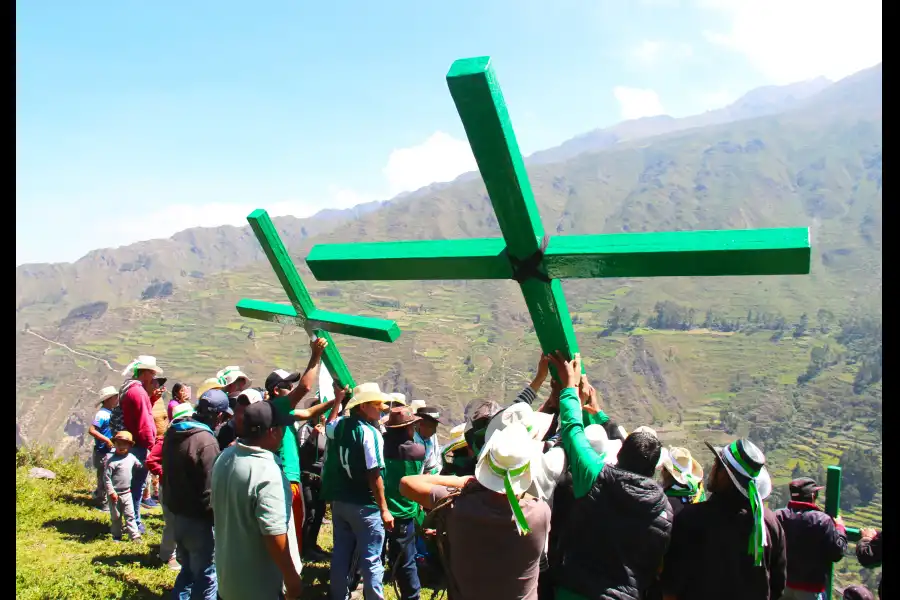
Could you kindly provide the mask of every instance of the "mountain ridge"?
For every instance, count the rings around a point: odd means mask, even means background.
[[[17,328],[37,324],[44,325],[63,318],[68,312],[90,302],[106,302],[111,306],[137,299],[154,290],[153,286],[180,285],[189,279],[237,268],[264,259],[249,227],[248,226],[196,227],[181,231],[165,239],[143,241],[117,248],[93,250],[74,263],[27,263],[16,267]],[[734,106],[763,106],[770,111],[787,107],[797,99],[807,99],[835,85],[820,79],[783,86],[768,86],[752,90],[727,107],[701,115],[679,119],[663,116],[622,123],[611,128],[577,136],[556,148],[535,153],[525,159],[529,166],[552,164],[546,159],[556,151],[558,161],[628,142],[684,131],[691,119],[710,119],[710,113],[719,114],[713,120],[741,119],[749,114],[746,108],[737,111]],[[439,196],[454,186],[480,183],[480,176],[475,172],[463,174],[452,182],[439,183],[383,201],[371,202],[343,210],[325,209],[308,218],[280,217],[275,219],[286,245],[300,252],[308,249],[307,239],[328,233],[344,225],[353,223],[393,203],[411,201],[430,195]],[[621,136],[625,129],[630,131],[628,139]],[[592,136],[608,136],[598,142]],[[585,144],[584,135],[592,140]]]

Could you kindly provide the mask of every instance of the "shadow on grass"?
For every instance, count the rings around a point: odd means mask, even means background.
[[[80,518],[70,518],[68,519],[56,519],[48,521],[43,524],[43,528],[55,528],[63,537],[76,540],[82,543],[87,543],[110,537],[110,526],[108,522],[103,522]]]
[[[161,594],[152,590],[144,584],[137,582],[130,578],[124,573],[110,567],[100,568],[99,572],[106,576],[120,581],[125,584],[126,588],[120,597],[120,600],[158,600],[169,597],[171,592],[167,590]],[[115,557],[106,557],[110,559]],[[94,562],[103,562],[98,560]]]
[[[150,569],[158,569],[161,564],[155,553],[151,553],[147,551],[141,551],[114,555],[98,555],[93,558],[92,563],[104,565],[111,567],[131,566],[136,563],[142,567]]]
[[[60,500],[66,503],[81,506],[88,508],[96,508],[97,505],[91,496],[92,495],[86,494],[67,493],[60,496]]]

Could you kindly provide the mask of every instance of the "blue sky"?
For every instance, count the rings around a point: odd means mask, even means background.
[[[881,61],[881,3],[876,0],[556,0],[459,0],[443,3],[400,0],[327,2],[153,1],[33,0],[17,2],[16,149],[16,263],[74,261],[91,249],[168,236],[187,227],[242,223],[252,208],[265,207],[273,214],[307,216],[325,207],[346,207],[451,179],[475,166],[443,77],[455,58],[491,55],[524,154],[555,145],[579,133],[630,118],[662,113],[681,116],[723,106],[754,87],[826,76],[834,80]]]

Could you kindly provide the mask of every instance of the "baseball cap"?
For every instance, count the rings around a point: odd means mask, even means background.
[[[268,375],[265,381],[264,388],[269,394],[273,394],[275,388],[284,383],[291,384],[298,382],[302,375],[299,371],[293,374],[281,369],[277,369]]]
[[[233,414],[229,404],[228,395],[220,389],[210,389],[203,393],[198,402],[197,408],[199,412],[222,413]]]
[[[263,397],[261,392],[255,388],[250,388],[241,392],[237,397],[237,402],[244,406],[249,406],[258,403],[263,402]]]
[[[422,407],[415,411],[416,416],[421,418],[430,420],[442,424],[446,424],[446,420],[441,418],[440,412],[437,408],[433,407]]]
[[[258,402],[250,403],[245,410],[244,414],[243,429],[243,435],[248,436],[259,435],[267,430],[275,427],[292,425],[296,419],[289,413],[280,411],[271,402]]]
[[[810,497],[819,490],[824,489],[824,486],[817,485],[814,479],[807,477],[801,477],[791,481],[789,485],[790,495],[792,498],[799,497]]]

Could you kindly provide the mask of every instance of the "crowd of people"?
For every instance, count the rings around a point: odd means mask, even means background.
[[[582,370],[579,356],[542,355],[534,378],[507,407],[495,400],[472,402],[442,448],[437,440],[438,425],[451,426],[436,408],[365,382],[352,390],[334,384],[331,400],[300,403],[314,392],[326,340],[313,339],[308,365],[296,373],[276,368],[259,388],[238,366],[226,367],[200,385],[194,402],[189,386],[175,384],[170,401],[162,407],[166,380],[154,356],[140,356],[125,369],[125,384],[100,390],[100,407],[92,425],[97,507],[110,513],[112,538],[142,540],[141,508],[161,503],[165,525],[158,558],[178,573],[172,597],[182,599],[252,600],[303,597],[302,560],[330,563],[330,599],[383,599],[385,586],[393,586],[402,600],[418,600],[425,580],[452,600],[573,600],[822,599],[831,566],[845,555],[848,541],[842,519],[829,517],[816,503],[821,486],[808,477],[791,481],[789,505],[772,512],[764,503],[773,489],[763,452],[747,438],[719,447],[710,445],[709,472],[686,448],[664,448],[653,428],[641,426],[629,433],[603,410],[599,395]],[[865,529],[856,551],[863,567],[881,564],[881,533]],[[317,538],[329,505],[333,532],[333,551],[324,551]],[[860,585],[843,589],[843,598],[872,599],[872,593]],[[538,396],[552,369],[549,393],[537,409]]]

